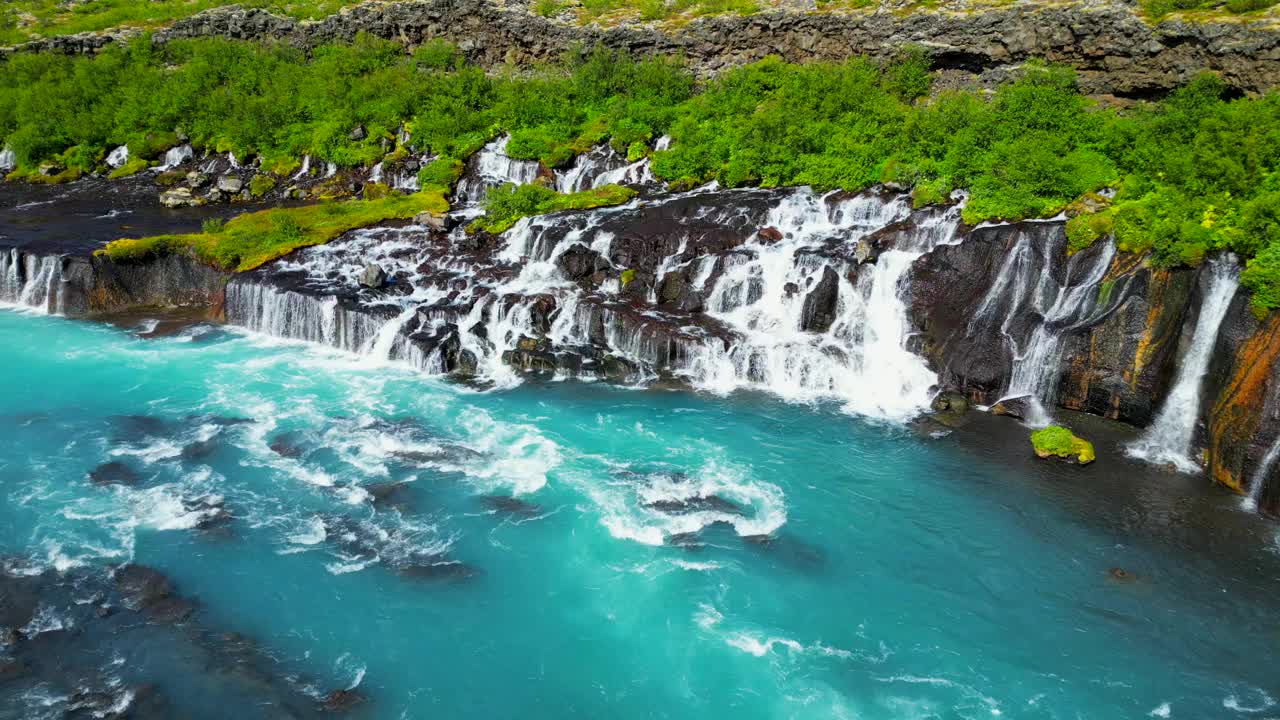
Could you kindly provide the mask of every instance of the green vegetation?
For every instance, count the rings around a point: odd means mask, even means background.
[[[150,167],[152,163],[142,158],[131,158],[122,165],[109,173],[109,179],[118,179],[134,175]]]
[[[1095,452],[1091,443],[1077,436],[1069,429],[1059,426],[1050,426],[1032,433],[1031,440],[1036,455],[1042,458],[1057,457],[1074,461],[1082,465],[1095,461]]]
[[[245,214],[226,222],[206,221],[200,233],[117,240],[96,252],[119,262],[129,262],[170,254],[190,254],[221,269],[239,272],[251,270],[300,248],[325,243],[350,230],[393,219],[408,219],[421,212],[445,213],[449,205],[437,188],[409,195],[393,195],[377,200],[357,200],[334,202],[295,208],[279,208]]]
[[[357,4],[357,0],[308,0],[301,2],[289,0],[88,0],[72,3],[61,0],[7,0],[0,10],[0,45],[9,45],[37,38],[127,26],[148,28],[157,27],[208,9],[235,4],[247,8],[260,8],[302,19],[313,19],[331,14],[344,7]]]
[[[1151,20],[1160,20],[1173,13],[1189,13],[1192,18],[1203,16],[1228,15],[1239,15],[1261,11],[1276,5],[1280,0],[1228,0],[1224,3],[1219,0],[1140,0],[1140,5],[1144,14]]]
[[[636,196],[636,190],[616,185],[609,185],[573,193],[559,193],[552,189],[536,183],[517,186],[509,183],[489,192],[485,201],[485,215],[474,221],[470,228],[496,234],[511,228],[520,218],[566,210],[580,210],[622,204]]]
[[[0,135],[19,160],[15,177],[51,182],[100,168],[107,149],[128,143],[133,158],[152,159],[183,136],[199,150],[234,151],[240,159],[258,156],[276,177],[286,177],[304,154],[348,168],[406,156],[401,127],[415,149],[438,157],[419,172],[422,186],[452,187],[467,158],[491,139],[509,132],[509,154],[560,167],[602,141],[633,160],[651,154],[655,175],[680,188],[715,180],[728,187],[801,185],[856,191],[882,182],[912,189],[915,204],[941,203],[957,188],[971,193],[963,214],[966,222],[1051,216],[1067,210],[1072,252],[1111,234],[1124,251],[1148,254],[1155,267],[1197,265],[1210,251],[1231,250],[1250,263],[1243,279],[1259,312],[1280,306],[1280,234],[1280,94],[1238,99],[1214,76],[1202,76],[1164,100],[1122,110],[1100,107],[1078,92],[1071,70],[1034,64],[990,95],[956,90],[932,94],[922,52],[907,49],[895,62],[879,65],[863,60],[793,65],[772,58],[726,72],[698,88],[691,74],[675,61],[639,60],[603,50],[575,52],[556,64],[490,74],[464,64],[457,49],[443,42],[427,43],[407,56],[399,45],[361,37],[351,44],[319,47],[308,56],[291,47],[210,40],[176,42],[157,48],[142,40],[91,58],[25,53],[6,60],[0,76]],[[501,229],[524,214],[556,208],[543,188],[499,191],[484,226]],[[666,133],[673,141],[669,150],[653,151],[653,140]],[[1105,188],[1117,190],[1109,202],[1093,193]]]

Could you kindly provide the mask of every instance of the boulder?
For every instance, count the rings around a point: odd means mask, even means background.
[[[676,271],[672,271],[663,275],[658,292],[660,304],[678,304],[687,294],[688,283],[683,273]]]
[[[380,289],[386,284],[387,278],[386,272],[379,266],[371,263],[366,266],[358,278],[358,282],[360,286],[372,289]]]
[[[822,278],[805,297],[802,309],[801,329],[809,332],[824,333],[829,329],[834,320],[839,290],[839,277],[831,267],[827,266],[823,270]]]
[[[1033,412],[1037,400],[1029,395],[1023,395],[1001,399],[993,405],[989,411],[994,415],[1008,416],[1020,420],[1028,418]]]
[[[757,234],[757,240],[763,244],[771,244],[782,240],[784,235],[778,228],[770,226],[759,230]]]
[[[159,201],[164,207],[172,208],[185,207],[198,207],[206,204],[207,200],[203,198],[195,196],[190,188],[184,187],[173,188],[160,194]]]
[[[233,195],[239,193],[243,189],[244,185],[243,181],[238,177],[230,175],[224,175],[217,180],[216,188],[220,191]]]
[[[360,142],[364,140],[368,137],[368,133],[366,129],[363,125],[358,125],[350,131],[348,138],[352,141]]]
[[[99,466],[89,473],[89,478],[94,485],[135,485],[141,480],[141,476],[132,468],[124,463],[117,461],[112,461]]]
[[[209,175],[196,171],[191,171],[186,174],[185,179],[186,184],[192,188],[201,188],[209,184],[211,179]]]
[[[446,217],[429,212],[423,212],[413,217],[414,224],[425,226],[435,232],[443,232],[449,229]]]

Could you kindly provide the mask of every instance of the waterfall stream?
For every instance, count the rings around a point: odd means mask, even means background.
[[[960,206],[913,212],[903,196],[815,194],[806,189],[779,191],[702,189],[596,210],[527,218],[499,237],[500,243],[477,255],[462,228],[428,243],[427,228],[369,229],[328,245],[305,250],[264,272],[233,280],[226,294],[230,322],[277,336],[308,340],[440,372],[462,365],[495,386],[519,383],[521,362],[568,377],[604,372],[635,382],[671,374],[698,388],[722,394],[741,388],[762,389],[794,401],[836,400],[853,413],[902,421],[927,405],[936,378],[922,358],[909,351],[905,277],[914,259],[938,245],[957,241]],[[684,278],[688,295],[705,298],[693,312],[663,304],[658,289],[672,277]],[[569,254],[590,256],[604,279],[592,290],[564,273]],[[910,217],[871,261],[859,262],[856,251],[872,233]],[[387,290],[361,290],[355,281],[362,268],[372,261],[395,279]],[[481,171],[486,187],[496,181],[499,164],[513,181],[528,168],[498,159],[496,145]],[[629,268],[640,268],[651,278],[640,296],[618,279]],[[659,219],[658,236],[619,244],[619,236]],[[741,238],[723,247],[727,233]]]
[[[1154,464],[1168,464],[1182,472],[1197,472],[1201,466],[1191,457],[1194,431],[1200,417],[1201,389],[1221,324],[1239,285],[1238,263],[1234,256],[1227,255],[1210,260],[1207,267],[1208,281],[1191,342],[1181,362],[1176,380],[1157,417],[1141,438],[1126,448],[1129,455]],[[1264,460],[1263,469],[1269,464]]]
[[[1006,256],[994,282],[970,323],[970,333],[998,319],[1000,332],[1012,352],[1012,372],[1008,386],[1001,399],[1026,397],[1030,401],[1026,421],[1033,426],[1046,426],[1052,421],[1050,410],[1056,402],[1063,352],[1062,342],[1066,335],[1099,322],[1113,307],[1121,293],[1104,291],[1103,282],[1116,250],[1111,239],[1096,253],[1076,253],[1067,262],[1062,283],[1055,280],[1052,272],[1065,240],[1061,232],[1044,235],[1023,230]],[[1017,326],[1029,317],[1035,320],[1029,333]]]
[[[1280,437],[1277,437],[1268,450],[1252,475],[1247,497],[1243,500],[1243,507],[1247,510],[1253,512],[1258,510],[1267,481],[1269,475],[1275,463],[1280,457]]]
[[[36,255],[23,252],[17,249],[9,249],[0,256],[0,303],[14,304],[51,314],[58,314],[63,312],[62,273],[62,258],[54,255]]]

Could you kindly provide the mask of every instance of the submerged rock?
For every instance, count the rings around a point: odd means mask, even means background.
[[[340,689],[328,693],[320,702],[321,710],[328,712],[346,712],[365,701],[365,697],[354,689]]]
[[[131,467],[124,463],[117,461],[112,461],[101,465],[89,472],[88,476],[92,483],[99,485],[123,485],[132,486],[141,481],[142,476]]]
[[[486,509],[498,513],[524,517],[536,517],[542,513],[542,508],[536,504],[510,496],[495,495],[482,497],[480,502]]]

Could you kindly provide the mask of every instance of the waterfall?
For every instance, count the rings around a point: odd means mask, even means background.
[[[167,150],[161,165],[156,168],[160,171],[166,171],[171,170],[188,161],[194,157],[194,150],[190,144],[184,144]]]
[[[1280,437],[1277,437],[1270,447],[1252,476],[1248,495],[1243,502],[1243,506],[1247,511],[1256,512],[1260,505],[1262,493],[1265,488],[1269,474],[1277,459],[1280,459]]]
[[[0,152],[0,172],[6,173],[13,170],[17,165],[16,154],[10,147],[6,146]]]
[[[908,418],[928,403],[936,377],[909,347],[906,274],[917,257],[942,244],[959,241],[960,206],[913,212],[903,196],[816,194],[804,188],[790,191],[704,189],[606,208],[521,219],[495,243],[480,247],[459,227],[446,238],[415,227],[369,229],[289,256],[261,272],[233,279],[227,289],[227,316],[232,323],[277,336],[317,342],[369,356],[406,361],[434,373],[461,368],[499,387],[520,382],[520,367],[567,377],[582,375],[639,381],[669,375],[714,393],[752,387],[798,401],[836,400],[849,411],[894,421]],[[370,262],[381,266],[394,280],[392,287],[376,291],[360,288],[356,279]],[[678,280],[692,308],[661,298],[657,288],[668,276]],[[626,270],[642,274],[643,291],[624,287],[620,279]],[[910,217],[913,221],[873,241],[867,236]],[[663,229],[646,237],[627,234],[636,225]],[[874,262],[860,260],[868,247],[882,248]]]
[[[847,261],[833,261],[805,252],[833,236],[850,246],[873,231],[907,217],[911,208],[900,197],[889,200],[865,195],[830,203],[803,190],[787,197],[769,216],[765,224],[780,230],[784,238],[770,244],[758,235],[746,245],[752,256],[730,256],[731,264],[716,283],[708,301],[709,313],[735,331],[740,338],[726,346],[709,342],[692,359],[688,370],[697,386],[722,393],[744,386],[759,386],[788,399],[806,401],[833,397],[843,402],[848,411],[902,421],[927,404],[936,377],[921,359],[906,348],[909,330],[903,279],[912,262],[933,247],[952,240],[959,223],[958,206],[923,222],[902,237],[898,247],[882,253],[873,266],[860,268]],[[813,325],[813,306],[827,303],[831,305],[830,322]]]
[[[491,187],[497,187],[506,183],[525,184],[532,182],[537,178],[540,165],[535,161],[514,160],[505,153],[510,139],[510,135],[506,135],[485,145],[472,162],[472,168],[459,183],[455,195],[463,202],[480,202]]]
[[[117,147],[108,154],[105,160],[106,164],[112,168],[119,168],[128,162],[129,158],[129,150],[126,144]]]
[[[0,255],[0,303],[18,305],[51,314],[63,314],[65,297],[62,291],[63,276],[62,271],[63,259],[59,256],[41,256],[24,253],[16,249],[9,249],[4,255]]]
[[[1196,472],[1201,468],[1191,457],[1194,431],[1200,416],[1201,388],[1220,327],[1238,287],[1238,264],[1234,256],[1226,255],[1209,261],[1207,285],[1190,345],[1181,363],[1175,383],[1155,421],[1140,439],[1127,448],[1127,454],[1154,464],[1167,464],[1184,473]]]
[[[1051,424],[1050,408],[1055,405],[1063,353],[1062,340],[1070,333],[1099,322],[1115,305],[1101,287],[1115,253],[1115,245],[1109,238],[1097,253],[1076,253],[1067,262],[1064,279],[1060,285],[1051,272],[1061,253],[1062,232],[1052,232],[1037,247],[1036,236],[1041,235],[1024,229],[1003,262],[995,280],[970,323],[970,333],[1000,317],[999,332],[1012,351],[1012,375],[1002,399],[1029,397],[1031,401],[1027,422],[1035,427]],[[1024,341],[1019,341],[1014,327],[1029,320],[1035,325]],[[1109,293],[1120,297],[1124,293]]]
[[[309,176],[311,167],[311,159],[309,154],[305,154],[302,161],[300,168],[290,179],[295,181]]]
[[[369,183],[381,183],[383,180],[383,163],[379,162],[372,167],[368,179]]]

